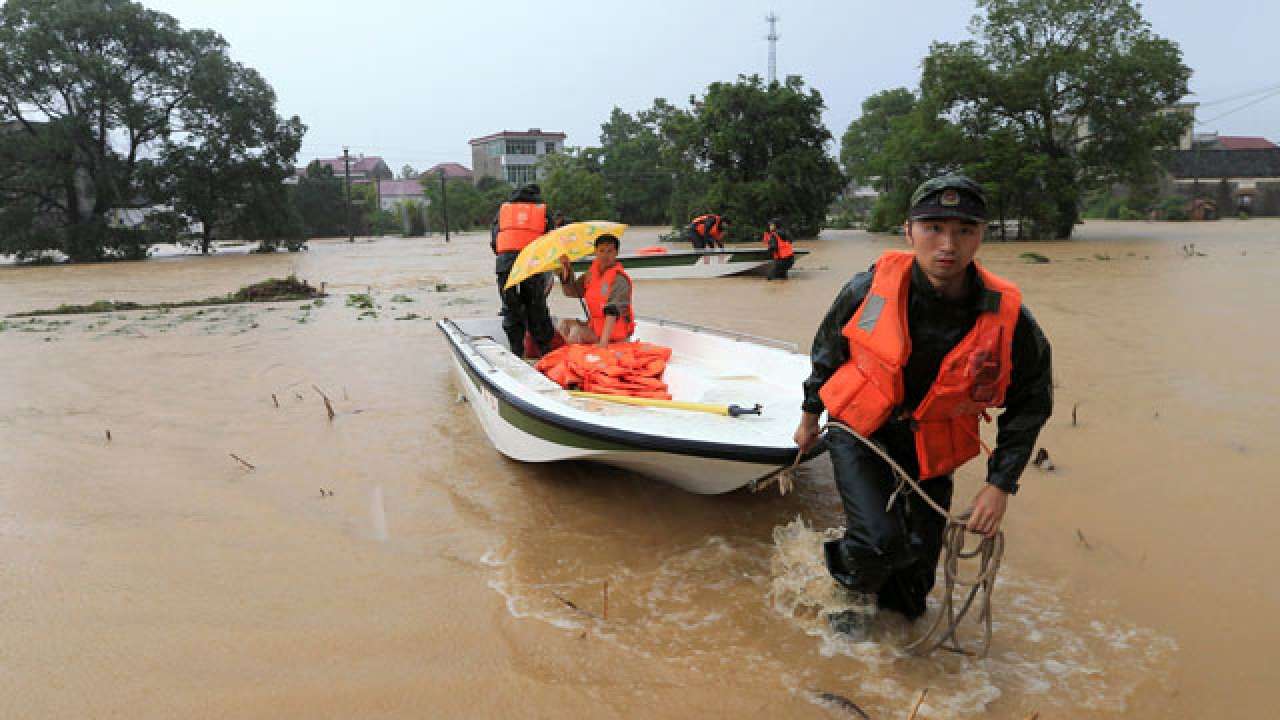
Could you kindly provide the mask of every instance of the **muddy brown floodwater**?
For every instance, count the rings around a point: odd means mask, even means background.
[[[156,260],[134,264],[0,269],[0,313],[108,299],[144,302],[205,297],[291,271],[330,290],[327,301],[3,320],[0,350],[0,717],[848,717],[829,693],[850,699],[876,718],[905,717],[919,688],[931,688],[920,717],[1183,718],[1272,716],[1280,671],[1280,579],[1272,547],[1277,528],[1280,409],[1280,222],[1226,220],[1212,224],[1090,223],[1069,243],[986,245],[980,255],[994,271],[1018,282],[1054,347],[1058,410],[1040,439],[1058,467],[1052,474],[1029,469],[1008,516],[1009,549],[996,593],[993,656],[911,659],[896,651],[908,631],[887,617],[880,644],[849,645],[826,634],[816,616],[827,586],[816,552],[824,531],[843,522],[826,459],[811,463],[794,494],[697,496],[593,464],[521,465],[498,455],[453,387],[448,352],[432,318],[492,314],[498,307],[486,237],[313,243],[310,253]],[[638,283],[635,303],[644,312],[806,344],[838,287],[899,238],[829,230],[785,284],[754,277]],[[982,480],[977,462],[959,472],[959,499],[973,495]],[[369,311],[347,306],[345,296],[369,290],[377,305]],[[329,423],[315,386],[331,398],[338,416]],[[637,228],[625,241],[648,244],[657,231]],[[1042,252],[1049,264],[1027,264],[1019,255]],[[572,302],[555,294],[552,307],[572,314]],[[598,619],[608,581],[609,619]]]

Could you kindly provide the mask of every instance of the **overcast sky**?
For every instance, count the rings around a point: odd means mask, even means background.
[[[629,0],[544,0],[540,2],[396,0],[143,0],[144,4],[177,17],[184,27],[213,28],[229,41],[233,58],[259,70],[275,88],[281,115],[299,115],[309,128],[300,160],[340,155],[344,144],[355,153],[383,156],[396,172],[407,162],[420,170],[445,160],[471,165],[468,139],[504,129],[564,130],[569,145],[598,145],[599,127],[615,105],[631,112],[648,107],[657,96],[683,105],[712,82],[767,71],[766,15],[771,9],[779,15],[778,75],[798,74],[822,93],[828,108],[824,120],[837,141],[867,96],[885,88],[918,84],[920,60],[933,40],[953,41],[965,38],[974,5],[964,0],[858,0],[820,2],[816,0]],[[1191,87],[1201,107],[1198,130],[1267,137],[1280,143],[1280,95],[1231,98],[1272,86],[1280,91],[1280,3],[1264,1],[1151,0],[1144,9],[1156,32],[1179,43],[1193,72]]]

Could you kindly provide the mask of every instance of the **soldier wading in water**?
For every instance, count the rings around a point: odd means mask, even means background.
[[[844,425],[881,446],[941,506],[950,509],[954,470],[980,453],[979,418],[989,408],[1004,407],[998,422],[997,444],[988,461],[986,482],[973,501],[968,530],[990,536],[996,533],[1052,405],[1050,346],[1012,283],[989,272],[973,261],[986,226],[986,202],[980,186],[965,177],[951,176],[928,180],[915,191],[904,231],[911,252],[886,251],[869,271],[857,274],[838,294],[813,340],[811,376],[804,383],[803,418],[793,437],[803,452],[819,441],[819,417],[825,409],[831,423],[825,436],[847,520],[844,538],[825,543],[825,561],[844,601],[826,616],[831,628],[857,641],[868,640],[877,607],[894,610],[913,620],[923,614],[934,582],[946,521],[908,488],[889,504],[898,482],[888,464],[839,425]]]

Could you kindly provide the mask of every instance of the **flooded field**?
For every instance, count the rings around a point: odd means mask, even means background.
[[[0,717],[852,717],[841,696],[876,718],[905,718],[919,689],[930,687],[920,718],[1178,718],[1271,716],[1280,672],[1272,661],[1280,636],[1280,576],[1267,539],[1276,533],[1280,372],[1280,221],[1223,221],[1211,224],[1089,223],[1071,243],[987,244],[979,258],[1017,283],[1054,346],[1058,408],[1040,440],[1058,467],[1052,474],[1029,468],[1006,521],[1009,546],[996,595],[992,657],[907,658],[898,649],[913,631],[886,617],[879,644],[852,645],[829,635],[817,615],[830,600],[818,544],[843,518],[825,458],[807,467],[795,494],[697,496],[590,463],[528,467],[497,455],[453,387],[449,354],[433,320],[497,312],[488,236],[313,242],[310,253],[158,259],[142,263],[0,269],[0,314],[100,300],[175,301],[219,295],[268,277],[295,273],[330,294],[315,301],[0,320]],[[756,277],[636,283],[637,311],[792,341],[804,348],[839,286],[901,238],[828,230],[784,284]],[[981,462],[958,474],[958,503],[979,489]],[[658,231],[640,227],[623,245],[651,244]],[[556,292],[552,310],[573,315],[577,304]],[[1041,253],[1050,263],[1028,264],[1024,252]]]

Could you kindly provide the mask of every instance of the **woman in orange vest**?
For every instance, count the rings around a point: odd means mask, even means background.
[[[541,198],[539,185],[529,183],[516,190],[509,201],[502,204],[491,226],[491,248],[495,251],[497,283],[502,303],[503,328],[513,352],[524,354],[526,332],[532,337],[536,357],[551,350],[555,330],[546,299],[552,281],[549,273],[536,274],[509,289],[504,286],[519,252],[532,241],[552,229],[551,216]]]
[[[986,482],[973,500],[969,531],[990,536],[998,529],[1038,435],[1052,410],[1050,345],[1022,302],[1018,288],[973,261],[985,231],[986,205],[981,187],[967,178],[952,176],[929,180],[915,191],[904,231],[911,252],[886,251],[868,272],[858,274],[841,290],[817,332],[811,353],[812,373],[804,384],[803,417],[793,439],[806,452],[818,441],[821,413],[879,444],[941,507],[951,507],[953,470],[979,454],[979,416],[1001,406],[996,446],[987,463]],[[826,565],[851,608],[827,614],[832,630],[867,640],[877,607],[898,611],[913,620],[921,615],[934,580],[946,522],[913,492],[902,493],[891,504],[897,481],[887,463],[846,430],[831,425],[825,438],[848,521],[843,538],[825,544]]]
[[[782,229],[780,219],[774,218],[769,220],[767,229],[762,238],[762,242],[768,247],[774,260],[769,270],[767,279],[771,281],[775,279],[787,279],[789,271],[795,262],[793,246],[786,234]]]
[[[565,294],[571,297],[584,298],[589,321],[567,319],[561,320],[558,330],[568,343],[596,344],[603,347],[611,343],[628,341],[634,329],[634,315],[631,302],[633,283],[617,259],[620,243],[616,236],[605,234],[595,239],[595,258],[588,271],[575,279],[568,256],[562,256],[560,276]]]

